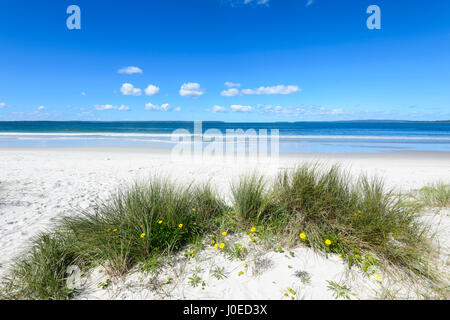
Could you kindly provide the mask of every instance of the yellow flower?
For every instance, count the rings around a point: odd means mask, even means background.
[[[225,245],[226,244],[222,243],[220,245],[220,249],[223,249]]]
[[[178,227],[181,229],[183,226],[183,224],[179,224]]]
[[[300,233],[299,237],[302,239],[305,239],[306,237],[307,236],[303,233]]]
[[[251,232],[255,232],[256,230],[255,226],[254,228],[253,226],[250,230]]]
[[[147,235],[144,233],[143,233],[139,236],[142,238],[143,238]]]
[[[242,248],[240,249],[241,253],[244,253],[246,251],[244,250],[246,249]]]
[[[110,232],[111,230],[111,228],[109,228],[108,227],[107,232]]]
[[[162,222],[164,221],[160,220],[159,219],[158,224],[162,224]]]
[[[247,264],[244,262],[243,264],[244,268],[247,268]]]
[[[327,246],[331,245],[332,242],[328,239],[327,240],[326,238],[325,243]]]
[[[117,228],[116,228],[112,230],[114,231],[112,232],[117,232]]]
[[[339,259],[342,259],[342,255],[339,255]]]
[[[195,212],[197,210],[194,208],[192,208],[192,211]]]
[[[227,234],[227,232],[222,232],[222,236],[226,236]]]
[[[214,247],[217,248],[218,246],[217,242],[216,244],[215,242]]]
[[[195,225],[198,223],[194,222],[192,223]]]
[[[354,216],[357,216],[357,213],[354,213]]]
[[[378,281],[382,281],[382,279],[380,275],[376,274],[374,274],[374,278]]]
[[[359,210],[356,212],[361,213],[361,211]]]

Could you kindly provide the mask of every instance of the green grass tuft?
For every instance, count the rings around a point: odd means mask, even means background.
[[[442,182],[436,182],[438,183],[433,183],[423,187],[418,191],[417,195],[417,199],[423,204],[428,207],[437,207],[441,208],[446,207],[450,207],[450,184],[445,184]]]
[[[239,188],[233,193],[237,218],[247,220],[247,225],[257,223],[261,225],[257,230],[271,230],[278,240],[294,246],[300,242],[313,248],[327,253],[332,252],[340,254],[352,265],[356,264],[361,266],[371,260],[374,265],[378,261],[374,256],[388,264],[396,266],[409,273],[428,278],[434,278],[427,256],[430,246],[427,236],[427,227],[418,222],[418,212],[413,207],[403,205],[402,198],[391,190],[386,190],[381,180],[362,176],[355,182],[350,179],[350,175],[336,166],[323,170],[316,164],[305,164],[292,171],[283,172],[271,187],[266,187],[263,192],[261,178],[246,177],[238,184]],[[306,235],[305,239],[299,239],[300,232]],[[258,200],[260,195],[268,201]]]
[[[17,259],[12,268],[12,272],[3,281],[0,293],[0,299],[43,299],[47,300],[62,299],[66,299],[73,291],[66,286],[66,272],[68,267],[74,263],[74,255],[66,248],[70,246],[69,239],[56,233],[49,234],[40,234],[29,252]]]
[[[139,262],[147,261],[153,257],[179,250],[182,245],[197,241],[199,235],[214,231],[214,221],[226,208],[225,204],[217,198],[210,186],[178,186],[166,180],[154,179],[147,183],[136,183],[131,188],[120,191],[107,204],[100,204],[92,211],[83,212],[78,215],[61,219],[53,232],[40,236],[28,255],[20,258],[12,270],[11,279],[4,286],[2,291],[5,298],[34,299],[62,299],[69,298],[72,292],[65,287],[65,273],[68,266],[74,264],[83,269],[103,264],[112,276],[121,276]]]

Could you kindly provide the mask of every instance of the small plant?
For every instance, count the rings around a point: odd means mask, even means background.
[[[100,288],[104,290],[107,289],[108,286],[110,285],[111,281],[110,279],[106,279],[106,281],[104,282],[102,282],[98,284],[98,288]]]
[[[159,273],[161,267],[161,263],[158,257],[152,257],[146,260],[142,261],[141,260],[140,268],[141,272],[149,273],[153,276],[157,276]]]
[[[212,274],[217,280],[221,280],[222,279],[227,278],[227,276],[225,272],[225,268],[223,267],[217,267],[213,270]]]
[[[305,276],[301,278],[302,285],[303,284],[310,284],[311,281],[310,276]]]
[[[184,252],[184,256],[189,260],[195,256],[195,250],[193,249],[186,249]]]
[[[342,299],[350,300],[350,288],[345,285],[341,285],[333,281],[331,281],[327,280],[328,284],[329,284],[327,287],[329,290],[333,292],[333,297],[334,295],[335,299],[344,298]]]
[[[310,282],[310,277],[309,273],[305,271],[298,270],[293,274],[300,279],[303,284],[309,284]]]
[[[198,286],[202,280],[201,279],[198,275],[199,274],[195,273],[190,277],[187,279],[189,279],[188,283],[194,288]]]
[[[246,250],[245,249],[241,244],[237,243],[228,251],[229,259],[231,260],[236,259],[243,260],[245,257]]]
[[[275,249],[274,247],[274,252],[283,253],[284,253],[284,249],[283,251],[282,247],[276,247]]]

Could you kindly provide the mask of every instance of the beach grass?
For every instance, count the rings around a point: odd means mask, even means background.
[[[450,184],[446,184],[441,181],[435,183],[431,183],[421,188],[417,193],[416,197],[420,203],[428,207],[437,207],[439,208],[450,207]]]
[[[363,176],[353,182],[350,175],[335,165],[327,169],[318,164],[305,164],[293,170],[281,173],[271,187],[263,187],[262,178],[253,176],[244,178],[233,192],[237,219],[247,219],[247,225],[259,225],[258,230],[270,230],[280,242],[292,246],[301,243],[326,253],[337,253],[351,265],[358,265],[368,270],[371,265],[385,263],[398,267],[404,272],[426,278],[436,278],[428,259],[430,251],[429,235],[427,226],[419,222],[419,213],[416,207],[405,205],[400,195],[391,190],[387,190],[380,179]]]
[[[73,263],[74,257],[68,248],[70,244],[67,237],[61,237],[60,234],[51,232],[39,235],[30,250],[14,262],[12,268],[12,272],[3,279],[0,294],[0,299],[36,299],[40,300],[59,299],[66,299],[71,292],[66,283],[66,275],[67,267]]]
[[[100,203],[93,209],[60,219],[52,231],[39,235],[30,250],[16,260],[0,288],[0,297],[4,299],[67,299],[77,293],[67,286],[67,267],[75,265],[83,270],[102,265],[111,277],[121,277],[138,264],[150,265],[162,255],[171,255],[187,245],[197,246],[207,236],[213,239],[220,239],[221,234],[246,232],[254,240],[262,240],[278,247],[305,245],[325,254],[338,253],[349,265],[358,267],[372,277],[374,267],[391,267],[410,278],[419,278],[434,282],[439,282],[439,275],[432,266],[432,247],[427,226],[419,222],[419,207],[407,205],[399,193],[386,189],[381,179],[362,176],[354,180],[349,173],[336,166],[327,166],[316,163],[306,163],[294,169],[281,172],[274,181],[268,181],[263,175],[253,174],[244,176],[231,187],[232,205],[228,207],[211,185],[180,185],[166,178],[154,178],[149,181],[136,183],[115,193],[109,201]]]
[[[65,284],[67,267],[74,265],[84,269],[102,264],[113,278],[123,275],[139,262],[144,262],[157,256],[174,252],[186,244],[198,241],[198,236],[206,233],[213,232],[215,227],[214,219],[227,208],[209,185],[197,186],[179,186],[166,179],[156,178],[146,183],[136,183],[130,188],[119,191],[106,203],[100,203],[94,210],[81,212],[77,215],[63,218],[57,223],[54,231],[39,236],[30,252],[19,258],[13,267],[10,276],[4,281],[2,293],[4,298],[34,299],[58,299],[69,298],[72,292]]]

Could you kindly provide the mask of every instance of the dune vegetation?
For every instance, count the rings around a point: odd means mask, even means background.
[[[446,207],[450,207],[450,184],[446,184],[442,182],[435,182],[437,183],[432,183],[425,186],[418,191],[416,197],[420,203],[426,206],[431,207],[436,207],[441,208]]]
[[[137,183],[114,194],[108,202],[98,204],[95,208],[60,219],[52,230],[39,235],[30,249],[14,261],[10,271],[2,282],[0,297],[4,299],[68,299],[77,293],[66,285],[67,267],[75,265],[85,270],[101,265],[114,277],[123,276],[135,266],[177,252],[186,245],[197,243],[203,239],[218,239],[223,232],[238,234],[248,232],[277,246],[292,247],[302,245],[310,247],[325,254],[338,253],[349,265],[369,272],[371,266],[376,265],[382,268],[389,268],[411,280],[421,279],[437,288],[442,287],[442,280],[433,263],[434,251],[427,226],[419,222],[420,212],[418,206],[413,206],[404,201],[402,196],[391,190],[387,190],[380,179],[361,176],[355,180],[347,173],[336,166],[324,168],[316,164],[305,164],[292,170],[282,172],[272,182],[257,174],[245,176],[232,185],[231,203],[227,203],[211,185],[178,185],[169,179],[155,178],[150,181]]]

